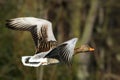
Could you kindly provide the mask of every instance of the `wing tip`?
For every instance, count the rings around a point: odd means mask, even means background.
[[[8,19],[7,21],[6,19],[6,24],[5,24],[7,28],[15,30],[18,30],[14,24],[12,24],[14,20],[15,19]]]
[[[11,27],[12,25],[11,26],[12,19],[8,19],[7,21],[6,19],[6,24],[5,24],[7,28],[13,28]]]

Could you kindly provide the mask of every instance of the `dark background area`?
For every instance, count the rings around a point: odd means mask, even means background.
[[[0,80],[120,80],[120,25],[120,0],[0,0]],[[28,67],[23,66],[21,62],[21,56],[29,55],[33,55],[35,50],[31,35],[29,32],[17,31],[11,30],[6,28],[5,25],[7,19],[10,19],[20,17],[31,17],[29,16],[46,19],[52,22],[53,24],[53,29],[55,36],[59,43],[70,39],[74,37],[76,37],[80,39],[77,43],[76,47],[87,43],[91,45],[91,46],[95,48],[95,52],[90,54],[89,53],[79,54],[73,57],[72,68],[68,68],[65,64],[59,64],[44,66],[38,68]]]

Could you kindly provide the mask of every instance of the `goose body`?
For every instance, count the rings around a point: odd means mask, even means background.
[[[61,44],[50,50],[46,52],[42,52],[34,55],[32,56],[26,56],[22,57],[22,61],[25,66],[30,66],[37,67],[41,65],[55,64],[56,63],[62,62],[69,65],[71,62],[72,57],[74,53],[74,51],[75,45],[78,39],[76,38],[72,38],[74,39],[71,39]]]

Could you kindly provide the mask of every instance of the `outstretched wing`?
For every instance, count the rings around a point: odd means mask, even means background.
[[[52,29],[52,25],[51,22],[48,21],[43,19],[39,19],[32,17],[20,17],[22,18],[18,18],[7,20],[7,24],[6,22],[7,27],[14,30],[29,31],[31,32],[33,39],[35,43],[35,45],[37,49],[38,52],[48,51],[50,49],[49,47],[50,47],[48,43],[50,43],[52,40],[52,42],[56,42],[56,40],[53,33]],[[46,47],[47,45],[48,47]]]
[[[58,60],[63,62],[67,64],[70,64],[72,57],[74,53],[75,43],[76,45],[77,39],[78,38],[74,38],[70,40],[63,43],[55,48],[44,57],[50,58],[54,58],[58,59]]]

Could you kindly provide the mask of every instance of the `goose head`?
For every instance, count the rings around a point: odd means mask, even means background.
[[[80,53],[90,52],[94,52],[95,49],[91,47],[90,46],[85,44],[86,45],[82,45],[78,48],[76,48],[74,49],[75,53],[75,54]]]

